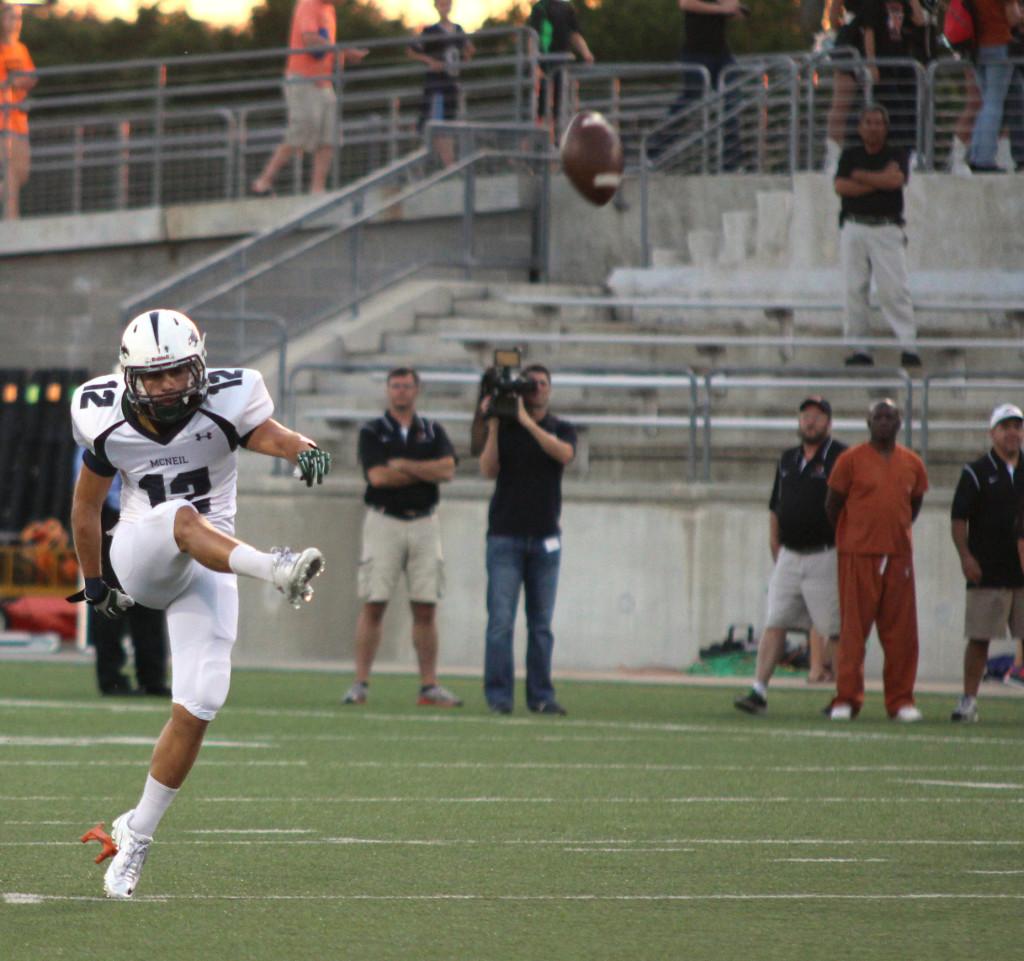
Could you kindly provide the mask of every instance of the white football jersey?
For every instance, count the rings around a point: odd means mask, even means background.
[[[122,477],[121,518],[126,521],[138,518],[163,501],[185,499],[216,528],[233,534],[236,510],[237,448],[249,434],[272,416],[273,403],[260,373],[250,369],[209,369],[209,393],[200,407],[189,417],[158,437],[146,432],[124,398],[125,390],[123,379],[115,375],[94,378],[77,389],[72,398],[72,423],[76,442],[94,455],[90,466],[102,473],[119,471]]]

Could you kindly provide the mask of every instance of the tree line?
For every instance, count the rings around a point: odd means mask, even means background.
[[[179,11],[163,12],[157,3],[139,8],[135,21],[101,19],[90,11],[78,12],[47,8],[27,11],[22,36],[39,67],[233,52],[286,46],[294,0],[263,0],[242,29],[215,27]],[[584,36],[600,62],[670,61],[678,56],[682,38],[682,17],[677,0],[573,0]],[[791,0],[750,0],[752,17],[730,25],[730,42],[736,53],[800,50],[808,44],[799,24],[799,6]],[[415,28],[402,19],[388,19],[371,0],[336,0],[339,40],[387,38],[412,33]],[[486,21],[485,28],[523,24],[530,4],[511,2],[506,14]],[[458,0],[452,16],[458,22]]]

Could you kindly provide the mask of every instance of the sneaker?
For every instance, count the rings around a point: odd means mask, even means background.
[[[844,365],[848,367],[869,367],[874,366],[874,361],[872,355],[859,351],[850,355],[845,358]]]
[[[497,702],[499,703],[490,704],[489,709],[490,713],[500,715],[510,715],[514,712],[511,704],[506,702]]]
[[[298,553],[293,553],[288,547],[280,548],[271,548],[274,559],[272,570],[273,583],[295,609],[299,609],[302,601],[309,602],[314,593],[309,581],[323,572],[324,565],[323,554],[317,548],[307,548]]]
[[[1003,683],[1013,686],[1024,688],[1024,666],[1018,666],[1010,669],[1003,677]]]
[[[838,703],[832,705],[829,711],[829,719],[833,721],[848,721],[852,720],[853,714],[851,705],[846,703]]]
[[[135,810],[130,810],[119,817],[112,823],[111,836],[118,850],[104,876],[104,889],[108,898],[125,899],[131,898],[136,888],[153,839],[135,832],[130,828],[128,823]]]
[[[901,354],[900,363],[902,367],[922,367],[922,362],[920,357],[916,352],[908,351],[903,351]]]
[[[959,722],[972,723],[978,721],[978,713],[976,703],[974,699],[965,696],[960,698],[956,709],[952,712],[950,720],[953,722]]]
[[[462,707],[464,702],[447,689],[439,684],[434,684],[420,690],[417,702],[418,706],[452,707]]]
[[[362,705],[366,703],[368,694],[368,685],[363,682],[354,682],[340,701],[342,705]]]
[[[923,721],[923,716],[920,710],[914,704],[908,704],[899,708],[892,719],[901,723],[916,723]]]
[[[734,706],[738,709],[748,714],[759,715],[765,713],[767,707],[767,703],[766,699],[752,689],[749,693],[734,700]]]
[[[528,705],[528,709],[533,713],[548,715],[566,716],[568,712],[555,699],[542,702],[531,705]]]

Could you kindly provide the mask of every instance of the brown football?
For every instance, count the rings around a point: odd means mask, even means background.
[[[592,111],[582,111],[575,115],[565,130],[560,149],[562,167],[567,177],[579,193],[592,204],[602,206],[608,203],[615,194],[621,181],[624,164],[623,148],[618,134],[600,113]]]

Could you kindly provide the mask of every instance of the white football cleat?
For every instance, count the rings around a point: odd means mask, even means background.
[[[111,829],[111,836],[118,850],[104,876],[104,890],[108,898],[121,899],[130,899],[136,888],[153,839],[132,830],[128,823],[134,809],[119,816],[113,823]]]
[[[830,720],[835,721],[848,721],[852,720],[852,705],[845,703],[838,703],[832,706],[829,715]]]
[[[299,609],[303,601],[307,602],[312,599],[313,591],[309,581],[323,572],[324,560],[322,553],[316,548],[308,548],[296,553],[287,548],[274,548],[270,552],[274,557],[272,572],[274,586],[283,593],[288,601],[294,608]]]
[[[915,723],[923,721],[923,716],[920,710],[914,704],[908,704],[899,708],[897,712],[892,719],[901,723]]]

